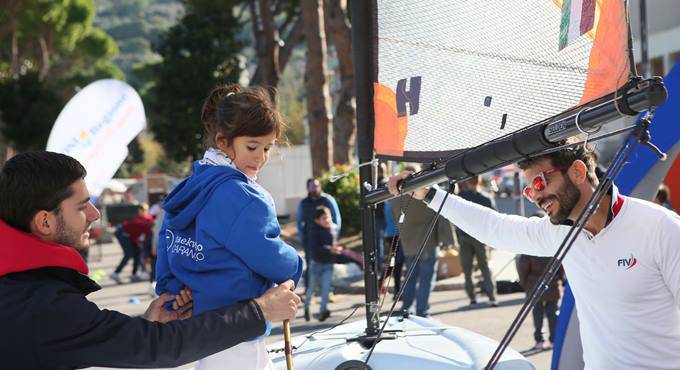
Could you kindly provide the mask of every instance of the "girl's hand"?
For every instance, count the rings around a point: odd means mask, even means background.
[[[176,296],[172,306],[173,310],[179,310],[185,306],[191,303],[192,303],[192,292],[191,288],[185,286],[182,289],[177,296]]]
[[[165,310],[164,305],[175,298],[177,298],[165,292],[164,294],[152,301],[142,317],[150,321],[156,321],[161,323],[165,323],[176,320],[183,320],[192,316],[192,301],[184,305],[181,310],[172,311],[172,312]]]

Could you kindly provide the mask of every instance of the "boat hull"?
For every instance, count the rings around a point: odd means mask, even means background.
[[[368,364],[372,370],[405,370],[422,369],[432,370],[483,369],[498,345],[497,341],[464,329],[445,325],[435,320],[414,316],[406,318],[391,317],[384,333],[391,338],[383,340],[378,344],[372,355]],[[324,370],[359,369],[349,365],[353,361],[364,361],[370,350],[355,339],[364,333],[365,325],[364,320],[338,326],[329,331],[309,336],[297,336],[292,338],[293,352],[293,361],[295,370]],[[495,370],[535,370],[534,366],[525,358],[513,349],[507,348]],[[286,370],[286,363],[283,351],[269,353],[277,370]],[[271,350],[283,348],[283,342],[278,342],[267,346]]]

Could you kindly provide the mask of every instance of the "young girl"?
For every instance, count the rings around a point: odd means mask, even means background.
[[[203,158],[193,164],[192,175],[181,183],[166,199],[163,206],[166,216],[159,239],[157,269],[157,293],[177,294],[184,284],[193,290],[194,315],[259,296],[275,284],[292,278],[297,285],[302,273],[303,262],[294,249],[279,238],[280,230],[272,198],[267,191],[255,182],[257,173],[267,161],[272,147],[281,134],[282,124],[280,114],[275,110],[271,91],[259,87],[242,89],[236,85],[216,87],[207,98],[202,113],[207,149]],[[270,333],[270,323],[264,335],[201,360],[197,369],[274,369],[262,338]]]

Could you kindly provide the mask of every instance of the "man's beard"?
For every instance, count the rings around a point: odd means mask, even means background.
[[[86,250],[89,246],[89,239],[83,240],[83,236],[86,230],[79,231],[71,229],[66,223],[61,214],[57,218],[57,233],[55,242],[66,246],[71,247],[77,250]]]
[[[564,183],[557,192],[557,196],[550,196],[548,199],[552,198],[553,200],[557,200],[559,204],[559,208],[555,214],[550,216],[550,220],[552,224],[557,225],[564,223],[572,212],[580,198],[580,193],[573,182],[569,178],[568,176],[564,176]]]

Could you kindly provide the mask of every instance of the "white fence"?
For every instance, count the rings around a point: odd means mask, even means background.
[[[299,145],[301,146],[279,147],[272,153],[268,162],[258,174],[258,182],[266,189],[270,192],[276,205],[277,215],[294,217],[299,202],[307,195],[306,186],[306,180],[312,176],[312,169],[309,145]]]

